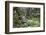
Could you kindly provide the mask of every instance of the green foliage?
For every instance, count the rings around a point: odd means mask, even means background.
[[[40,9],[39,8],[35,8],[31,11],[31,15],[30,13],[29,15],[30,11],[27,9],[29,12],[29,13],[27,13],[29,16],[26,15],[27,22],[26,20],[26,22],[22,22],[22,16],[25,15],[26,9],[24,10],[23,11],[21,7],[20,9],[18,8],[14,8],[13,17],[13,27],[18,27],[16,28],[23,27],[39,27],[40,25]],[[16,13],[14,13],[15,11],[16,9]]]

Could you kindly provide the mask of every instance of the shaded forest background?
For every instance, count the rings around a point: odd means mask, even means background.
[[[40,8],[35,8],[23,7],[13,7],[13,26],[14,28],[27,27],[39,27],[40,25]]]

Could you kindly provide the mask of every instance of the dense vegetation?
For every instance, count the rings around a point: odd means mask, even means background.
[[[39,27],[40,25],[40,8],[32,8],[26,7],[28,8],[24,7],[14,7],[13,10],[13,25],[14,29],[16,27],[20,28],[18,27]]]

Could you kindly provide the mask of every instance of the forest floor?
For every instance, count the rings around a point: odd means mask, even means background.
[[[39,27],[40,25],[39,19],[38,18],[34,18],[32,19],[27,21],[27,24],[32,27]]]
[[[20,28],[27,27],[39,27],[40,25],[40,21],[39,20],[41,19],[37,18],[31,18],[33,19],[28,19],[26,23],[21,23],[20,25],[16,26],[13,27],[15,28],[19,28],[22,27]]]

